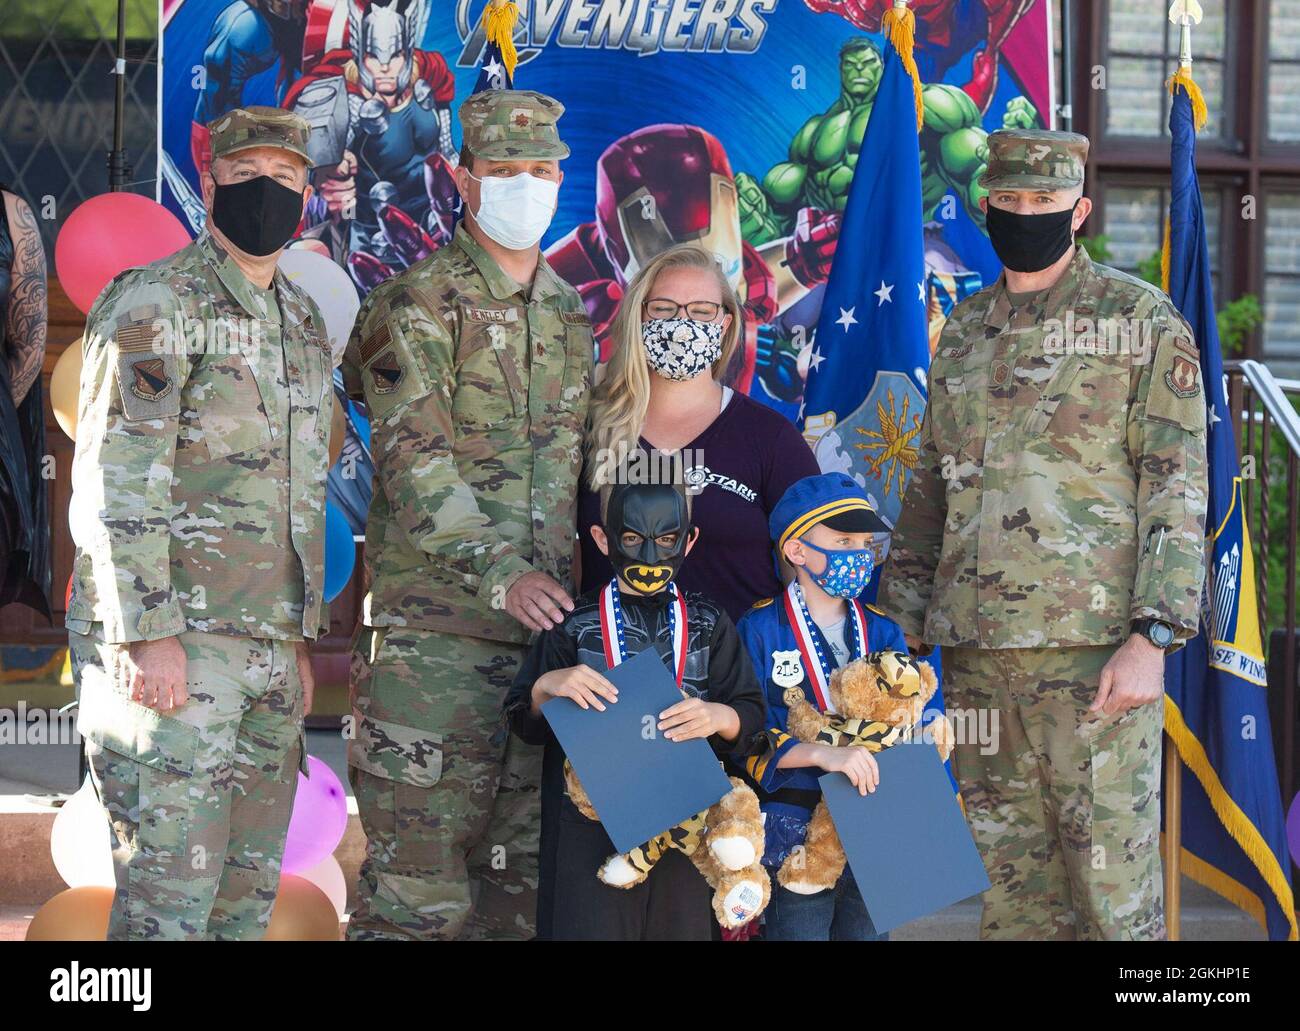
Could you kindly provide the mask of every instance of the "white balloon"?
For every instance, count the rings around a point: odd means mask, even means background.
[[[321,862],[306,870],[295,871],[293,875],[308,881],[322,890],[330,898],[341,920],[345,916],[347,891],[345,878],[341,866],[332,854],[326,856]]]
[[[278,262],[278,268],[287,278],[311,297],[322,313],[336,366],[341,359],[359,309],[357,289],[344,269],[321,253],[307,248],[290,248],[284,250]]]
[[[53,861],[57,871],[69,887],[101,886],[114,887],[115,883],[112,859],[111,832],[106,814],[88,777],[80,789],[71,796],[58,812],[53,822],[50,845]]]

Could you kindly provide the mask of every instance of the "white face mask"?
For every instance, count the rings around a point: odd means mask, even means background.
[[[509,250],[527,250],[536,245],[546,232],[556,211],[558,199],[558,182],[539,178],[527,173],[520,173],[510,177],[485,176],[481,179],[470,174],[481,186],[480,206],[474,217],[477,224],[495,242]]]

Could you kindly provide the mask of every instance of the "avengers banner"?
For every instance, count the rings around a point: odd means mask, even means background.
[[[750,319],[743,356],[728,373],[733,385],[796,418],[850,182],[884,68],[880,21],[891,0],[520,0],[514,86],[552,94],[567,106],[559,129],[573,153],[564,163],[558,215],[544,243],[551,264],[582,293],[597,329],[602,361],[608,357],[607,327],[626,282],[648,258],[678,241],[697,240],[717,254],[744,297]],[[297,110],[312,121],[315,197],[295,245],[324,253],[346,270],[359,293],[445,243],[454,227],[457,200],[451,177],[461,142],[455,111],[483,73],[482,0],[164,0],[160,199],[197,230],[203,218],[197,174],[207,161],[205,123],[235,105],[276,104]],[[982,227],[977,180],[986,162],[986,133],[1004,126],[1049,126],[1053,102],[1048,0],[918,0],[916,57],[924,83],[925,123],[919,139],[931,343],[952,305],[991,280],[999,270]]]

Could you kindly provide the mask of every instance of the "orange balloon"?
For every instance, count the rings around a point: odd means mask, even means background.
[[[274,941],[338,941],[340,931],[338,914],[328,896],[316,885],[300,877],[287,874],[281,876],[278,894],[272,913],[269,926],[263,940]]]
[[[346,415],[343,407],[335,397],[334,403],[329,444],[329,466],[332,468],[339,458],[346,438]]]
[[[36,913],[26,932],[26,941],[106,941],[111,909],[115,892],[114,888],[99,886],[83,886],[66,889],[48,900]]]
[[[50,377],[50,404],[57,423],[69,438],[75,441],[79,399],[79,383],[82,367],[82,353],[83,339],[79,337],[67,347],[57,360]]]

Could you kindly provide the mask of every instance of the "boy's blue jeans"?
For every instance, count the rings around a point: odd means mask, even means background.
[[[765,925],[763,936],[766,941],[888,941],[888,933],[878,935],[851,872],[847,866],[836,887],[811,895],[793,893],[778,884],[773,871],[771,899],[764,913]]]

